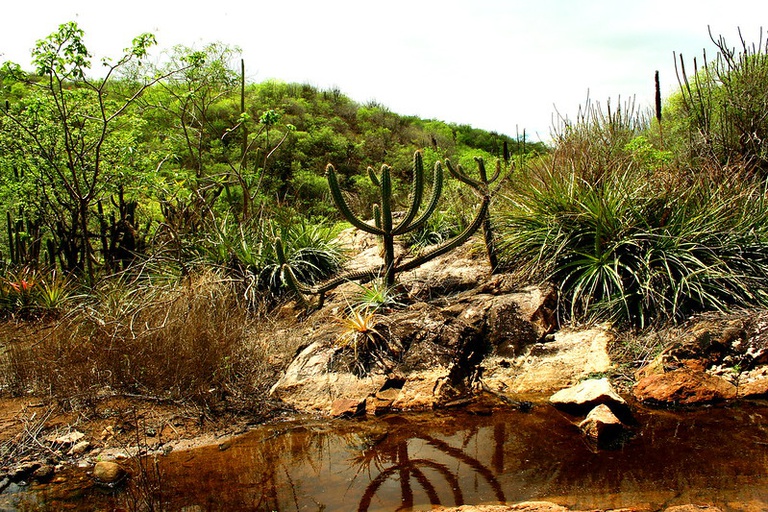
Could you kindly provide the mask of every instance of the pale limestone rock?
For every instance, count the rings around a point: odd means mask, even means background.
[[[550,393],[577,383],[591,373],[605,372],[611,369],[612,365],[607,348],[613,337],[607,328],[600,326],[585,330],[562,330],[555,335],[553,341],[531,345],[522,355],[515,358],[489,357],[481,363],[484,368],[483,382],[492,392],[509,395]]]
[[[587,411],[598,405],[603,404],[613,406],[626,407],[626,402],[614,389],[606,377],[599,379],[589,379],[583,381],[577,385],[566,388],[559,391],[550,397],[550,401],[555,407],[577,411]]]

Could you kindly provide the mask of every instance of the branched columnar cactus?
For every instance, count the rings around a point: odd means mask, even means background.
[[[449,160],[446,160],[446,166],[451,174],[457,179],[468,185],[482,197],[492,197],[498,189],[501,182],[492,190],[491,185],[498,180],[501,175],[501,163],[497,161],[496,169],[493,175],[489,178],[486,171],[483,159],[479,157],[474,157],[478,167],[479,180],[471,177],[465,172],[461,165],[454,167]],[[485,246],[492,274],[498,272],[498,256],[490,215],[486,215],[482,224]]]
[[[436,210],[442,190],[443,176],[442,166],[440,162],[435,163],[432,192],[425,210],[419,214],[424,194],[424,175],[422,155],[416,151],[413,162],[413,183],[410,198],[410,205],[403,219],[395,224],[392,212],[392,197],[391,168],[387,165],[383,165],[378,175],[372,168],[368,169],[369,176],[374,185],[380,189],[380,203],[373,206],[374,224],[365,222],[353,213],[343,196],[333,166],[329,164],[326,170],[326,176],[333,199],[345,219],[358,229],[378,236],[381,240],[384,261],[382,266],[368,270],[343,274],[317,286],[311,287],[299,283],[282,253],[282,245],[280,241],[275,242],[285,280],[297,293],[308,306],[311,305],[303,295],[319,295],[318,307],[322,305],[325,293],[345,282],[351,281],[368,282],[380,276],[384,276],[387,286],[394,286],[396,273],[412,270],[436,257],[452,250],[467,241],[480,227],[487,216],[490,196],[484,195],[478,212],[472,223],[459,235],[405,262],[401,262],[395,259],[394,242],[395,237],[416,229],[422,226]]]

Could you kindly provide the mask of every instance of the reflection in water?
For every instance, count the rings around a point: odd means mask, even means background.
[[[531,412],[497,412],[489,416],[474,416],[464,412],[416,414],[355,421],[294,422],[262,427],[232,441],[225,451],[213,446],[161,457],[162,490],[156,509],[190,511],[247,510],[300,511],[356,511],[429,510],[433,504],[452,505],[509,502],[543,499],[582,509],[642,506],[651,509],[682,503],[710,503],[728,510],[738,510],[732,503],[750,503],[754,511],[768,501],[768,447],[765,442],[768,423],[768,406],[747,404],[739,407],[682,412],[638,410],[639,434],[619,450],[595,452],[582,438],[572,419],[547,406],[538,406]],[[131,500],[141,489],[109,493],[97,490],[76,474],[70,477],[71,489],[62,484],[22,489],[0,496],[0,509],[20,509],[23,502],[33,504],[26,510],[72,510],[133,509]]]
[[[464,464],[487,482],[492,489],[498,502],[505,502],[504,492],[494,473],[476,459],[468,455],[461,449],[453,447],[446,442],[427,435],[418,434],[410,439],[399,439],[392,448],[393,456],[393,464],[380,472],[365,488],[357,510],[361,512],[369,510],[372,501],[383,484],[390,478],[396,476],[399,480],[401,509],[411,509],[414,505],[414,494],[411,484],[412,477],[426,495],[429,505],[439,505],[446,504],[440,499],[439,487],[444,487],[452,493],[452,505],[465,505],[461,479],[450,469],[457,464]],[[440,452],[445,462],[438,462],[430,458],[411,458],[408,451],[409,445],[413,445],[417,439]],[[442,481],[442,486],[434,482],[428,473],[435,473]],[[496,452],[503,452],[503,439],[499,439],[496,448]]]

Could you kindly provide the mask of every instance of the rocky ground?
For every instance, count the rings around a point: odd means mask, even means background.
[[[557,297],[553,289],[545,286],[521,287],[513,274],[490,275],[481,251],[471,245],[431,262],[400,277],[401,305],[385,308],[369,319],[367,332],[351,332],[341,319],[360,288],[354,282],[335,289],[321,310],[308,314],[295,304],[278,311],[272,335],[277,339],[293,339],[299,350],[271,391],[271,398],[282,407],[313,415],[346,416],[463,406],[483,397],[521,408],[531,396],[550,396],[553,405],[582,413],[584,435],[598,443],[609,442],[620,432],[629,406],[622,396],[653,406],[686,407],[768,395],[768,312],[754,311],[720,315],[704,315],[679,326],[640,335],[615,332],[611,325],[560,326],[555,313]],[[0,400],[0,437],[5,463],[0,476],[0,491],[12,481],[55,479],[56,465],[73,464],[91,467],[97,462],[134,455],[137,448],[159,452],[219,441],[248,429],[249,418],[226,414],[215,417],[174,404],[124,397],[105,400],[88,413],[63,413],[35,396]],[[361,269],[378,259],[375,242],[350,231],[348,242],[357,246],[361,255],[350,264]],[[530,503],[504,507],[462,507],[457,510],[498,510],[555,511],[566,510],[554,504]],[[717,508],[673,508],[677,512]]]

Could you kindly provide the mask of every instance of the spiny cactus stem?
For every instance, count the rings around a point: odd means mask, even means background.
[[[414,153],[414,160],[412,170],[413,189],[411,195],[411,202],[405,217],[395,228],[395,233],[399,234],[407,230],[416,216],[421,205],[423,195],[424,181],[423,158],[421,152]]]
[[[495,274],[498,268],[498,258],[494,234],[492,228],[490,216],[490,213],[487,213],[482,223],[483,233],[487,256],[491,267],[491,273]]]
[[[402,224],[398,225],[393,232],[394,235],[401,235],[407,232],[415,230],[421,227],[429,218],[434,212],[441,196],[443,183],[443,176],[442,165],[437,161],[434,168],[432,192],[428,206],[418,219],[407,226]]]
[[[476,191],[481,191],[483,186],[480,182],[469,177],[464,171],[463,167],[459,164],[457,169],[453,165],[447,158],[445,162],[450,174],[460,181],[466,184]]]
[[[474,157],[474,160],[477,164],[481,182],[487,185],[489,182],[483,159],[480,157]]]
[[[380,181],[373,168],[369,166],[367,169],[368,174],[369,178],[373,184],[377,187],[380,187]]]
[[[384,233],[382,229],[378,228],[367,223],[356,217],[347,204],[342,194],[338,181],[335,170],[330,163],[326,168],[326,175],[333,200],[346,220],[355,227],[363,231],[380,236]]]
[[[381,229],[386,234],[392,232],[392,186],[390,170],[392,169],[386,164],[382,166],[380,175],[381,219]]]
[[[304,306],[308,309],[319,309],[322,305],[324,298],[324,294],[313,293],[313,290],[299,282],[292,269],[288,263],[282,263],[281,268],[283,279],[289,286],[302,304]],[[313,304],[305,295],[319,295],[317,303]]]
[[[485,195],[481,203],[480,208],[476,216],[463,232],[453,239],[432,249],[421,255],[396,267],[396,273],[412,270],[418,267],[427,261],[446,253],[458,247],[467,241],[479,228],[487,216],[491,196]]]
[[[374,203],[372,210],[373,217],[375,226],[380,229],[382,228],[382,225],[381,210],[378,204]]]

